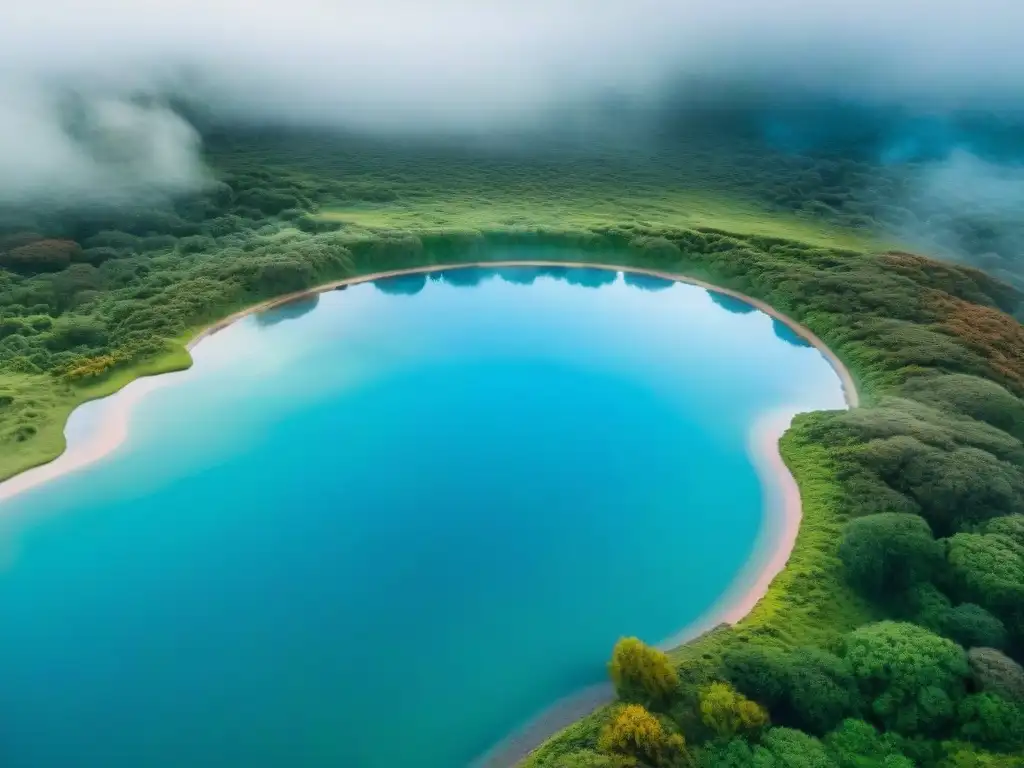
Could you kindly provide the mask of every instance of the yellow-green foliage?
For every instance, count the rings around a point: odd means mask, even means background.
[[[756,731],[768,724],[768,714],[763,707],[747,698],[725,683],[715,682],[701,689],[699,695],[699,708],[702,722],[719,737],[728,738],[742,733]]]
[[[685,740],[680,734],[668,731],[660,720],[643,707],[635,704],[623,705],[601,733],[598,744],[599,748],[606,752],[621,754],[632,757],[654,766],[672,766],[680,764],[686,755]]]
[[[679,681],[676,671],[665,653],[644,643],[634,636],[620,639],[616,644],[608,667],[611,679],[620,697],[626,700],[643,701],[651,705],[655,705],[666,700],[674,693]]]

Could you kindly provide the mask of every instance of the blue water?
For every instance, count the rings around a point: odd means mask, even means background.
[[[748,433],[758,417],[778,407],[842,407],[839,381],[819,352],[758,310],[696,287],[596,270],[463,270],[359,285],[244,319],[197,346],[194,365],[137,405],[128,442],[103,461],[0,504],[0,763],[7,768],[179,768],[183,766],[439,766],[464,766],[537,711],[578,688],[602,679],[609,650],[621,634],[660,642],[706,612],[750,557],[763,520],[760,487],[748,450]]]

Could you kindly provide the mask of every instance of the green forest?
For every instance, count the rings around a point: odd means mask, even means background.
[[[712,139],[645,150],[489,149],[437,144],[421,145],[285,132],[214,135],[205,144],[211,180],[199,193],[127,207],[10,207],[0,212],[0,480],[52,459],[64,449],[62,426],[75,405],[115,391],[133,378],[189,366],[186,342],[204,327],[246,306],[336,280],[383,270],[486,260],[495,248],[542,244],[551,257],[650,268],[698,278],[765,300],[820,336],[853,372],[863,403],[856,410],[799,415],[782,440],[782,454],[800,486],[804,519],[789,563],[748,618],[665,654],[628,637],[610,650],[609,672],[619,699],[555,736],[525,760],[536,768],[671,766],[787,768],[1007,768],[1024,765],[1024,333],[1020,320],[1024,285],[1015,261],[1024,222],[993,222],[968,207],[920,217],[902,172],[838,157],[789,155]],[[929,226],[958,238],[918,238]]]

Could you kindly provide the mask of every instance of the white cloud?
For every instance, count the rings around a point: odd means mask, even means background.
[[[200,96],[217,114],[238,119],[335,125],[373,130],[479,130],[537,119],[554,107],[579,106],[607,92],[657,101],[681,74],[739,78],[778,88],[802,87],[857,98],[936,106],[999,103],[1024,96],[1024,4],[1016,0],[861,0],[858,4],[833,0],[493,0],[274,0],[95,0],[13,0],[0,27],[0,188],[10,195],[51,188],[63,178],[69,187],[119,188],[147,177],[158,187],[198,181],[194,136],[164,107],[131,105],[130,95],[176,89]],[[72,88],[115,137],[133,131],[136,163],[112,163],[81,147],[62,125],[59,96]]]

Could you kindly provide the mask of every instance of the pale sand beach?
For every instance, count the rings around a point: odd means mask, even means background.
[[[761,531],[752,556],[733,584],[702,617],[658,645],[665,651],[694,641],[721,626],[735,624],[744,618],[767,592],[772,581],[785,567],[798,535],[801,518],[801,500],[797,483],[786,466],[779,450],[779,441],[799,409],[779,409],[761,417],[750,431],[748,444],[751,457],[761,482],[765,523]],[[517,764],[544,741],[591,711],[614,700],[614,692],[610,683],[590,687],[552,705],[496,746],[474,763],[474,768],[506,768]]]
[[[753,426],[749,440],[751,455],[762,483],[766,524],[762,530],[755,553],[730,590],[702,618],[658,645],[666,650],[690,642],[721,625],[737,623],[748,614],[768,590],[773,579],[784,568],[795,543],[801,518],[801,501],[798,487],[779,453],[778,442],[798,411],[790,408],[765,415]],[[55,461],[26,471],[0,483],[0,503],[62,475],[82,469],[114,452],[127,438],[133,409],[149,393],[174,381],[178,372],[136,379],[111,396],[83,404],[72,413],[65,428],[67,448]],[[839,376],[847,405],[854,408],[860,403],[856,385],[847,367],[812,331],[759,300],[704,281],[657,270],[626,268],[600,264],[538,260],[511,260],[440,265],[382,272],[345,279],[262,302],[224,318],[201,331],[186,345],[190,351],[201,341],[243,317],[322,292],[384,278],[461,268],[544,267],[579,267],[629,272],[693,285],[736,298],[779,320],[821,352]],[[515,765],[537,746],[584,715],[614,698],[610,684],[592,686],[554,704],[486,753],[473,765],[489,768]]]
[[[173,381],[178,371],[134,380],[112,395],[82,404],[73,411],[65,428],[66,450],[53,461],[22,472],[0,483],[0,503],[61,475],[82,469],[110,454],[124,442],[128,432],[131,411],[148,393]],[[307,297],[339,288],[386,278],[464,268],[543,267],[577,267],[638,274],[693,285],[741,300],[785,324],[821,352],[839,376],[848,405],[855,408],[860,400],[851,374],[839,359],[812,331],[763,302],[738,292],[697,279],[661,271],[582,262],[564,262],[549,260],[507,260],[458,264],[443,264],[407,269],[386,271],[334,281],[314,288],[285,295],[259,303],[234,313],[206,327],[187,343],[186,348],[191,350],[205,339],[244,317]],[[77,424],[91,422],[92,429],[78,429]],[[90,418],[96,413],[104,414],[102,419]]]

